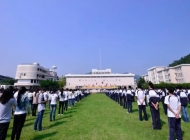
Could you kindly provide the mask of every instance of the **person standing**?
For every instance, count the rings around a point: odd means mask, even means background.
[[[56,111],[58,97],[57,92],[57,90],[54,90],[52,94],[50,96],[51,102],[50,107],[51,105],[50,110],[50,121],[55,121]]]
[[[20,138],[21,132],[25,122],[26,116],[26,111],[29,104],[29,102],[28,98],[25,93],[26,92],[26,88],[25,87],[21,87],[17,95],[16,93],[14,96],[17,102],[17,104],[14,114],[13,129],[12,128],[11,140],[14,140],[16,136],[16,140],[19,140]]]
[[[154,88],[154,86],[150,81],[149,83],[149,89],[148,93],[149,103],[151,115],[152,116],[153,128],[155,130],[160,130],[161,128],[160,116],[159,105],[160,98],[156,91],[152,89]]]
[[[67,111],[68,109],[68,91],[64,91],[64,98],[65,96],[64,101],[64,111]]]
[[[187,108],[188,104],[188,98],[187,94],[183,91],[181,87],[179,87],[179,89],[177,93],[177,94],[180,98],[181,106],[182,115],[184,119],[184,122],[189,122],[189,116]]]
[[[28,111],[28,115],[30,115],[33,107],[33,91],[31,89],[30,91],[26,91],[27,93],[28,98],[29,102]]]
[[[133,89],[131,88],[133,87],[129,86],[127,92],[127,104],[128,112],[126,113],[132,113],[132,106],[133,98],[133,94],[131,90]]]
[[[10,90],[9,88],[7,89],[6,90],[1,92],[0,103],[0,140],[5,140],[6,138],[8,128],[10,123],[11,117],[11,115],[12,107],[16,107],[17,104],[15,99],[13,97],[12,90]]]
[[[36,113],[38,105],[38,101],[39,91],[37,89],[33,94],[33,105],[32,112],[32,116],[36,116]]]
[[[42,131],[42,121],[45,109],[45,105],[48,100],[44,94],[45,90],[43,88],[40,92],[39,90],[38,103],[38,114],[36,120],[34,124],[34,131],[36,131],[37,130],[37,126],[38,126],[38,131]]]
[[[174,95],[174,89],[170,88],[172,89],[169,89],[169,95],[165,97],[165,101],[164,102],[167,106],[167,114],[168,118],[169,134],[169,139],[167,140],[175,140],[175,133],[177,137],[177,140],[182,140],[182,136],[181,123],[181,118],[180,114],[181,110],[181,105],[180,101],[178,97]]]
[[[61,115],[59,114],[63,115],[64,113],[64,102],[65,104],[64,100],[65,98],[63,89],[62,88],[60,93],[59,91],[59,110],[58,115]]]
[[[137,103],[139,111],[139,120],[142,121],[143,121],[142,114],[142,110],[144,114],[144,118],[146,122],[148,119],[146,111],[146,106],[145,101],[146,97],[145,93],[142,89],[141,86],[138,86],[138,90],[136,91],[136,95],[135,95],[137,99]]]

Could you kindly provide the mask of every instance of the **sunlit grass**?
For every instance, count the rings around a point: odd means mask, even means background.
[[[64,116],[56,116],[56,122],[49,122],[49,109],[46,109],[43,121],[44,130],[40,132],[33,132],[33,125],[36,117],[29,116],[26,121],[21,136],[21,140],[167,140],[168,136],[168,129],[167,116],[163,115],[163,110],[161,109],[162,130],[152,130],[152,123],[151,121],[149,107],[147,108],[147,112],[149,117],[149,121],[145,122],[146,121],[140,122],[138,120],[138,111],[136,102],[133,103],[133,114],[127,114],[125,110],[115,102],[103,94],[93,94],[86,98],[82,101],[76,104],[76,106],[66,112]],[[184,140],[188,140],[190,137],[189,129],[190,131],[190,123],[182,123],[183,134],[184,136]],[[10,128],[9,129],[7,139],[10,139],[11,132],[12,128],[12,124],[13,120],[11,120]]]

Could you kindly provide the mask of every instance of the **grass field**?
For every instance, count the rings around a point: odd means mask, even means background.
[[[167,117],[163,114],[163,110],[161,109],[162,130],[152,130],[150,114],[149,108],[147,108],[148,115],[150,120],[146,122],[145,121],[141,122],[138,121],[138,111],[136,103],[137,102],[133,103],[133,114],[127,114],[125,110],[105,95],[103,94],[94,94],[89,96],[83,100],[74,107],[66,112],[64,116],[56,116],[56,122],[49,122],[49,109],[46,109],[44,118],[43,123],[44,130],[40,132],[33,132],[33,125],[36,117],[29,116],[26,121],[21,136],[21,140],[167,140],[168,134],[168,128]],[[190,135],[189,131],[190,129],[190,123],[182,123],[183,134],[184,140],[190,140]],[[12,125],[13,120],[11,120],[10,128],[9,129],[7,139],[10,139],[11,135]]]

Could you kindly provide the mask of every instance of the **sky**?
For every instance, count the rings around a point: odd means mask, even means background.
[[[119,73],[129,72],[141,75],[147,73],[147,69],[154,66],[167,66],[174,61],[190,53],[190,0],[101,0],[15,0],[0,0],[0,75],[10,76],[14,77],[16,73],[17,64],[38,62],[41,65],[47,68],[51,68],[53,66],[57,66],[57,71],[59,76],[67,74],[78,74],[90,72],[94,68],[100,69],[100,49],[101,51],[101,69],[111,68],[112,72]]]

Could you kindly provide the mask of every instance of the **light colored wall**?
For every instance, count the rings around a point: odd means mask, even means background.
[[[35,65],[18,65],[17,68],[15,79],[32,79],[37,79],[37,74],[39,75],[43,75],[46,77],[44,78],[38,77],[39,80],[47,79],[48,78],[47,75],[48,77],[47,69],[44,69],[43,67]],[[46,73],[39,71],[38,72],[38,68],[42,69],[42,70],[46,71]],[[26,75],[27,76],[23,76],[24,72]],[[21,78],[20,77],[21,73],[22,74]]]
[[[97,82],[97,86],[105,86],[107,84],[109,87],[111,83],[112,87],[115,83],[115,86],[121,86],[134,85],[134,77],[119,77],[117,78],[66,78],[67,86],[69,88],[75,88],[77,86],[89,86],[87,85],[92,86],[93,84],[95,87]],[[103,85],[102,83],[103,81]]]
[[[177,83],[175,73],[175,69],[169,69],[170,77],[171,83]]]
[[[190,66],[182,66],[182,70],[184,82],[186,83],[190,83]]]

